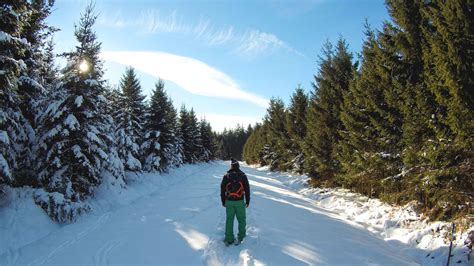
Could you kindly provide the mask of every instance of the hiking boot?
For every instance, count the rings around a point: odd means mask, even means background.
[[[238,239],[234,242],[234,246],[235,244],[236,246],[241,244],[243,241],[243,239]]]
[[[224,244],[227,246],[228,246],[234,243],[234,241],[232,241],[224,240]]]

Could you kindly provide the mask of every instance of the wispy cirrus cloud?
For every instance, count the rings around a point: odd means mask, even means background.
[[[194,94],[206,96],[236,99],[247,101],[258,105],[262,107],[267,107],[268,103],[268,99],[245,91],[229,76],[223,72],[210,66],[203,62],[196,59],[163,52],[137,51],[105,51],[101,53],[101,57],[107,61],[129,66],[155,77],[170,81],[187,91]]]
[[[113,27],[135,27],[147,34],[166,33],[175,33],[188,35],[197,40],[203,41],[210,46],[221,46],[225,45],[229,46],[232,51],[242,56],[253,57],[260,55],[269,55],[279,51],[283,51],[304,57],[304,55],[279,38],[274,34],[251,29],[241,32],[235,30],[233,26],[217,27],[213,26],[210,21],[202,18],[196,23],[185,23],[183,18],[175,11],[165,15],[156,10],[149,10],[141,12],[137,18],[124,19],[122,12],[118,11],[112,14],[103,14],[99,20],[99,23]]]

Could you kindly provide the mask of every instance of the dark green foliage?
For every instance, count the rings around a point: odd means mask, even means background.
[[[289,168],[285,158],[290,158],[289,151],[291,143],[288,132],[286,128],[286,113],[285,106],[282,100],[277,98],[271,98],[264,120],[264,124],[266,124],[266,141],[263,152],[263,164],[270,165],[271,169],[287,170]]]
[[[311,97],[307,123],[308,132],[305,144],[305,170],[317,179],[330,180],[340,172],[340,163],[338,159],[338,145],[341,139],[340,133],[343,129],[343,124],[340,118],[340,112],[343,100],[343,95],[348,89],[353,74],[354,68],[352,61],[352,56],[347,50],[347,45],[343,39],[339,39],[335,51],[330,43],[326,44],[323,50],[323,58],[321,58],[320,72],[315,76],[314,91]]]
[[[199,153],[199,157],[200,161],[204,161],[207,162],[215,159],[216,149],[215,144],[214,137],[210,123],[208,122],[204,119],[202,119],[199,123],[199,130],[201,138],[201,150]]]
[[[366,26],[366,40],[362,48],[360,69],[352,64],[352,58],[343,40],[339,41],[335,49],[329,43],[325,45],[305,116],[296,107],[296,92],[289,107],[285,110],[282,102],[272,100],[263,124],[255,128],[244,148],[244,157],[248,163],[270,164],[273,169],[290,170],[297,150],[302,147],[304,155],[304,171],[311,176],[315,185],[343,186],[371,197],[378,197],[386,201],[401,204],[416,200],[432,219],[455,218],[472,211],[474,183],[473,149],[474,137],[474,83],[473,78],[474,44],[473,1],[403,1],[387,0],[387,7],[392,18],[392,22],[385,22],[382,31],[374,31]],[[306,134],[299,121],[306,121]],[[287,115],[285,125],[281,124],[283,113]],[[300,144],[300,136],[304,136],[304,146]]]
[[[263,154],[264,146],[266,142],[266,137],[265,127],[260,124],[257,124],[252,131],[244,145],[243,152],[243,159],[249,164],[260,164],[264,165],[265,163],[263,159]]]
[[[202,151],[201,135],[200,135],[197,118],[193,109],[192,108],[189,112],[183,104],[180,111],[179,120],[179,124],[180,134],[182,138],[183,150],[184,157],[183,158],[183,162],[192,164],[198,162],[199,160],[200,151]]]
[[[142,165],[140,161],[141,157],[141,146],[144,129],[143,130],[145,115],[145,97],[142,93],[141,87],[135,73],[134,69],[130,67],[126,69],[126,70],[120,82],[120,87],[121,91],[118,108],[114,116],[117,126],[117,134],[118,154],[124,165],[126,170],[139,171],[142,169]]]
[[[73,207],[87,209],[81,202],[93,194],[94,188],[101,183],[101,172],[107,168],[109,163],[109,148],[107,144],[109,139],[110,120],[106,113],[102,63],[99,58],[100,44],[92,28],[97,17],[93,12],[92,6],[88,6],[76,28],[75,35],[79,44],[74,51],[66,54],[68,62],[61,79],[61,86],[51,92],[49,96],[50,104],[41,117],[39,148],[39,175],[42,185],[47,193],[37,199],[37,203],[41,206],[53,217],[57,217],[57,215],[48,211],[52,209],[60,213],[62,205],[70,206],[69,210],[74,212]],[[87,70],[78,68],[85,59],[89,66]],[[57,221],[66,221],[68,217],[63,217]]]
[[[0,32],[1,36],[0,41],[0,104],[1,108],[0,113],[0,186],[6,184],[10,184],[14,181],[13,177],[13,173],[17,166],[17,158],[21,151],[16,149],[16,143],[25,143],[27,138],[24,126],[25,119],[21,114],[18,106],[21,102],[18,89],[18,78],[25,73],[25,66],[20,60],[25,57],[30,47],[28,43],[24,42],[21,35],[23,30],[26,26],[25,19],[25,14],[28,8],[28,1],[10,1],[10,3],[3,3],[0,6]]]
[[[309,100],[303,89],[299,85],[293,94],[291,98],[290,104],[288,107],[286,121],[286,126],[290,140],[290,147],[289,151],[288,156],[285,160],[289,163],[288,168],[301,173],[303,172],[304,155],[303,152],[304,140],[306,136],[306,117],[308,106]]]
[[[141,148],[144,156],[144,170],[149,171],[165,171],[170,167],[175,165],[174,158],[175,158],[176,136],[176,112],[170,98],[169,98],[164,89],[164,82],[160,80],[155,84],[155,89],[152,94],[146,117],[144,140]]]
[[[224,129],[224,131],[215,135],[216,140],[217,150],[217,157],[223,160],[230,160],[231,157],[237,160],[241,160],[244,159],[243,152],[244,146],[253,129],[250,125],[248,127],[246,131],[241,125],[237,125],[236,129]]]

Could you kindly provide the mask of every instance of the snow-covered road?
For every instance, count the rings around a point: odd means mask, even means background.
[[[77,223],[60,227],[43,238],[18,249],[11,249],[0,256],[0,265],[212,265],[342,265],[405,265],[416,264],[410,256],[402,252],[401,244],[385,242],[359,225],[349,223],[333,212],[317,207],[312,200],[296,192],[273,177],[279,174],[247,167],[241,168],[249,177],[251,188],[251,204],[247,211],[248,236],[242,245],[226,247],[222,243],[224,232],[225,210],[220,203],[219,192],[222,175],[228,168],[227,161],[193,166],[188,166],[175,170],[171,174],[155,177],[168,180],[157,189],[126,204],[118,204],[115,208],[83,218]]]

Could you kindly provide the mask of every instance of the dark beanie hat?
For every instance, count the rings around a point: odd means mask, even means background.
[[[238,161],[233,158],[231,158],[231,167],[234,168],[239,168],[239,164]]]

